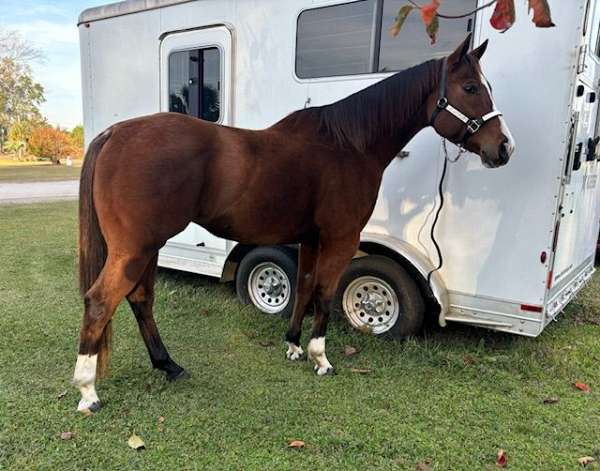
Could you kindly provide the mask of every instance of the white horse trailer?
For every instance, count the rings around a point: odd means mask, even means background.
[[[439,42],[431,47],[416,14],[408,18],[399,37],[391,40],[387,31],[404,0],[131,0],[83,11],[79,19],[86,142],[115,122],[160,111],[176,111],[227,125],[248,128],[265,128],[296,109],[333,102],[407,67],[451,52],[471,30],[477,45],[487,38],[492,41],[483,62],[497,103],[514,133],[518,149],[508,165],[492,171],[483,167],[478,157],[467,154],[451,166],[443,187],[446,201],[435,232],[445,261],[442,269],[434,272],[429,286],[425,279],[439,262],[430,234],[444,157],[441,139],[429,128],[414,138],[386,172],[375,210],[362,235],[360,250],[340,287],[338,299],[353,326],[378,334],[391,333],[402,318],[402,276],[410,275],[425,300],[437,301],[439,323],[457,322],[528,336],[538,336],[592,276],[599,225],[598,99],[600,71],[600,1],[580,0],[550,2],[556,29],[536,29],[529,21],[524,2],[517,2],[517,24],[503,36],[489,26],[490,8],[462,20],[442,21]],[[216,237],[192,223],[187,229],[170,240],[161,251],[158,265],[235,281],[240,295],[267,313],[289,313],[297,260],[291,247],[250,248]],[[452,0],[442,4],[448,13],[468,12],[485,1]]]

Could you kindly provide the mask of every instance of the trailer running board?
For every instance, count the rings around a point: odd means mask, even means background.
[[[510,323],[488,320],[480,319],[472,317],[465,316],[457,317],[450,316],[446,316],[445,319],[446,321],[462,323],[477,326],[490,328],[505,329],[511,329],[514,325]]]

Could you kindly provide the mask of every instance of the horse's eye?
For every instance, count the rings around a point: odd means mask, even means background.
[[[478,93],[479,90],[477,86],[473,84],[468,84],[464,86],[463,87],[464,91],[469,94],[474,94]]]

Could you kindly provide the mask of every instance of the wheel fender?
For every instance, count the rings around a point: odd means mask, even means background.
[[[361,237],[361,242],[377,244],[385,247],[395,252],[401,256],[417,269],[424,279],[427,279],[428,274],[435,268],[430,259],[412,245],[388,235],[369,233],[362,232]],[[438,321],[441,326],[446,326],[445,318],[449,308],[449,298],[447,289],[443,280],[438,271],[432,273],[430,288],[432,293],[440,307],[439,319]]]

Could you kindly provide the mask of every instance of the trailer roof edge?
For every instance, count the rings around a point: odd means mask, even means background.
[[[86,9],[79,16],[77,25],[106,19],[145,11],[157,9],[173,5],[191,2],[196,0],[126,0]]]

